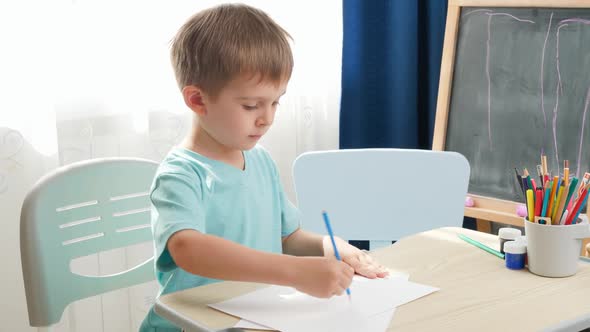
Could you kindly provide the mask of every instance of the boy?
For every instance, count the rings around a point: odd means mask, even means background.
[[[339,295],[349,286],[355,272],[370,278],[383,277],[388,273],[366,254],[342,240],[336,240],[343,261],[336,261],[329,238],[300,230],[297,210],[288,200],[283,190],[276,167],[268,153],[256,144],[272,124],[280,97],[284,94],[292,71],[293,61],[287,33],[263,12],[248,6],[231,4],[214,7],[196,14],[182,26],[172,43],[171,59],[185,103],[195,116],[191,131],[179,147],[173,149],[162,162],[153,182],[151,193],[156,275],[163,294],[213,282],[217,279],[255,282],[290,286],[316,297]],[[141,331],[178,331],[171,324],[155,314],[152,309],[142,324]]]

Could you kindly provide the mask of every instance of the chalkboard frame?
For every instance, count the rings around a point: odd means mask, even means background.
[[[590,8],[590,0],[449,0],[448,5],[446,25],[443,48],[434,131],[432,150],[445,151],[445,142],[452,89],[454,65],[460,15],[462,7],[511,7],[534,8]],[[474,199],[475,207],[465,207],[465,216],[472,217],[484,221],[491,221],[523,227],[523,218],[516,215],[517,205],[523,203],[478,195],[468,194]],[[478,223],[478,230],[490,231],[489,225],[482,224]],[[588,215],[588,208],[585,213]]]

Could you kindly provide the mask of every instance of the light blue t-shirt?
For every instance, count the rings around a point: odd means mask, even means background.
[[[284,193],[276,166],[267,151],[259,146],[244,152],[245,169],[241,170],[225,163],[210,159],[190,150],[179,148],[173,149],[161,163],[154,179],[151,191],[151,220],[154,239],[156,276],[160,286],[160,295],[218,281],[192,274],[183,270],[175,264],[166,246],[168,239],[176,232],[187,229],[193,229],[205,234],[215,235],[261,251],[282,253],[282,237],[289,235],[299,227],[299,212]],[[172,324],[155,314],[152,308],[139,331],[179,331]]]

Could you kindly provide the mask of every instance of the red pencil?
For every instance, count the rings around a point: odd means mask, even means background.
[[[565,225],[568,225],[572,223],[574,216],[576,216],[585,198],[588,193],[588,188],[585,188],[583,192],[578,199],[574,205],[574,206],[571,212],[568,216],[566,220]]]
[[[540,187],[535,190],[535,217],[540,216],[541,214],[541,209],[543,206],[543,188]]]
[[[536,196],[535,201],[535,215],[533,216],[541,216],[541,212],[543,200],[543,190],[541,187],[537,187],[535,192]]]

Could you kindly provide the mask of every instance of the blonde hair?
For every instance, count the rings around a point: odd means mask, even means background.
[[[261,81],[269,81],[277,84],[288,80],[291,75],[293,64],[293,58],[288,39],[292,39],[289,34],[261,10],[243,4],[225,4],[201,11],[190,18],[179,30],[172,42],[171,51],[171,59],[177,82],[181,90],[186,86],[194,85],[214,96],[230,81],[241,75],[259,75]]]

